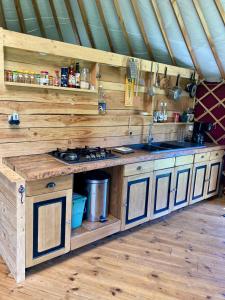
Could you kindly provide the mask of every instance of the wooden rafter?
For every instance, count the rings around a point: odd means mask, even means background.
[[[134,13],[136,18],[137,23],[143,39],[145,43],[145,45],[147,49],[149,56],[150,59],[153,59],[152,47],[151,46],[148,37],[146,33],[142,19],[138,5],[137,0],[131,0],[131,5],[132,3]]]
[[[81,45],[81,41],[78,31],[76,23],[74,17],[70,2],[69,0],[65,0],[65,4],[67,11],[70,21],[75,37],[79,44],[80,45]]]
[[[53,17],[56,27],[60,40],[63,41],[63,37],[59,22],[58,21],[57,15],[53,0],[49,0],[49,2],[51,10]]]
[[[2,27],[6,29],[7,29],[7,24],[6,23],[4,11],[3,7],[2,0],[0,0],[0,27]]]
[[[134,55],[131,45],[129,37],[127,32],[126,29],[122,16],[120,8],[118,1],[119,0],[113,0],[114,5],[115,9],[120,25],[122,31],[128,46],[129,51],[132,56],[134,56]]]
[[[184,41],[188,50],[193,63],[197,72],[200,76],[201,77],[203,77],[202,74],[201,70],[194,53],[189,36],[188,35],[184,22],[181,15],[180,10],[176,1],[177,0],[170,0],[171,5],[178,23],[180,30],[184,39]]]
[[[176,65],[176,61],[173,54],[172,48],[171,48],[169,40],[167,36],[164,24],[158,7],[157,2],[156,0],[150,0],[151,3],[159,26],[162,36],[166,46],[172,62],[175,66]]]
[[[92,31],[91,33],[90,27],[88,23],[88,21],[85,10],[83,2],[83,0],[77,0],[77,1],[80,11],[83,21],[88,37],[92,47],[95,48],[96,48],[96,47],[93,36]]]
[[[106,23],[105,17],[103,11],[100,0],[96,0],[95,2],[97,7],[101,22],[103,26],[105,33],[107,37],[108,43],[110,47],[110,50],[113,52],[115,52],[115,50],[113,46],[113,45],[109,32],[108,27]]]
[[[223,69],[221,61],[217,53],[215,45],[213,40],[211,34],[204,16],[201,9],[199,2],[199,0],[193,0],[193,2],[194,6],[199,18],[206,36],[210,47],[216,62],[219,69],[220,73],[223,79],[224,77],[225,79],[225,73]]]
[[[42,20],[39,8],[36,0],[32,0],[32,3],[35,14],[40,30],[42,37],[46,38],[46,33]]]
[[[225,11],[222,5],[221,0],[215,0],[215,3],[216,5],[222,20],[225,26]]]
[[[20,0],[14,0],[14,2],[17,14],[20,27],[20,29],[22,33],[26,33],[26,28],[25,24],[22,10],[20,2]]]

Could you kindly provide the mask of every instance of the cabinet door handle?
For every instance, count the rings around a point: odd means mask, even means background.
[[[220,155],[218,154],[220,153],[216,153],[216,156]]]
[[[142,166],[138,166],[137,169],[138,171],[142,170]]]
[[[204,155],[202,155],[201,158],[204,158]]]
[[[48,184],[47,182],[46,188],[55,188],[56,184],[55,182],[49,182]]]

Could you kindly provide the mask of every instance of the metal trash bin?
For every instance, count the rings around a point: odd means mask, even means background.
[[[93,171],[88,173],[85,182],[86,180],[87,202],[87,220],[91,222],[96,222],[98,221],[103,222],[107,220],[108,214],[109,192],[109,182],[110,176],[106,173],[102,171]]]

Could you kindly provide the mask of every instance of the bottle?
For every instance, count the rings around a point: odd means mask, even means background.
[[[80,70],[79,63],[76,63],[75,78],[75,88],[80,88]]]
[[[61,70],[61,87],[67,87],[68,85],[68,68],[66,67],[62,67]]]
[[[58,70],[55,70],[55,74],[53,78],[53,85],[55,86],[59,86],[60,85],[59,72]]]
[[[163,122],[164,120],[164,104],[162,101],[160,104],[160,111],[158,120],[159,122]]]
[[[72,64],[69,68],[68,73],[68,87],[73,88],[75,88],[76,81],[75,78],[75,72],[74,67]]]
[[[99,97],[98,104],[98,109],[100,114],[105,114],[106,112],[106,103],[104,97],[104,92],[103,87],[104,86],[100,85],[98,91],[98,99]]]
[[[163,117],[164,122],[167,122],[168,116],[167,103],[166,101],[164,104]]]

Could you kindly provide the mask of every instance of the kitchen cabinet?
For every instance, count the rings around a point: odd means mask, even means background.
[[[66,190],[28,197],[26,199],[26,267],[29,267],[63,254],[70,251],[71,221],[72,188],[71,190]]]
[[[124,230],[145,222],[150,219],[150,212],[149,205],[150,207],[152,189],[153,173],[149,172],[150,173],[145,173],[140,175],[136,175],[124,177],[122,197],[123,197],[122,206],[122,230]]]
[[[174,173],[174,194],[172,206],[172,210],[176,210],[183,207],[187,206],[189,202],[190,192],[191,181],[192,175],[193,164],[187,164],[189,165],[184,165],[176,167],[175,166]]]
[[[205,194],[205,199],[213,196],[217,195],[219,190],[219,185],[221,172],[222,166],[222,160],[220,159],[221,160],[210,161],[210,163],[208,165],[208,169],[206,185]]]
[[[195,163],[193,169],[193,173],[191,191],[190,204],[192,204],[200,201],[204,199],[205,197],[205,191],[207,175],[207,172],[208,162],[207,161],[203,162]]]
[[[154,219],[160,217],[169,213],[170,211],[171,205],[173,198],[173,186],[174,168],[167,168],[169,169],[158,170],[154,172],[153,179],[152,204],[151,202],[151,218]]]

